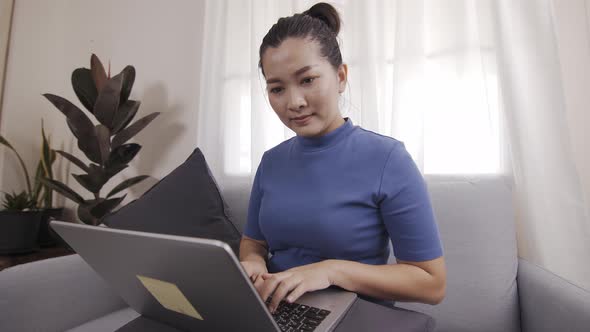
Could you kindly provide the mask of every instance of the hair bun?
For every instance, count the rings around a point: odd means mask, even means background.
[[[336,35],[338,35],[340,28],[340,17],[338,13],[335,8],[331,4],[321,2],[314,5],[306,11],[303,14],[319,19],[325,23],[334,33]]]

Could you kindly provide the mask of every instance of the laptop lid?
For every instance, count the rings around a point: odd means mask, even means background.
[[[57,221],[51,221],[50,225],[112,288],[129,306],[144,316],[183,330],[224,331],[279,331],[278,327],[228,245],[221,241],[197,238],[131,231]]]

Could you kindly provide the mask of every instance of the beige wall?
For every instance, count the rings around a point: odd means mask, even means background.
[[[2,95],[4,79],[5,65],[6,58],[8,45],[8,40],[10,33],[11,20],[13,4],[13,0],[0,0],[0,123],[1,121],[1,115]]]
[[[167,1],[115,0],[102,1],[78,0],[20,0],[15,2],[13,21],[0,132],[8,138],[23,156],[31,172],[39,154],[41,117],[45,119],[46,132],[51,134],[54,147],[72,151],[73,140],[63,115],[40,94],[49,92],[62,96],[81,106],[73,91],[70,81],[71,72],[78,67],[88,67],[91,53],[96,53],[106,65],[110,59],[112,72],[119,72],[127,63],[135,66],[137,74],[131,98],[140,100],[142,104],[136,119],[156,111],[164,112],[134,139],[144,147],[126,170],[104,189],[109,189],[124,179],[141,174],[147,174],[159,179],[188,157],[195,147],[201,53],[204,1],[184,0]],[[19,190],[25,187],[17,161],[2,148],[0,154],[0,187],[4,190]],[[63,169],[59,177],[85,196],[91,198],[66,172],[77,171],[73,165],[71,170]],[[135,197],[155,182],[154,178],[136,186],[124,203]],[[75,146],[74,155],[84,156]],[[57,204],[64,205],[64,200],[60,195]],[[69,200],[66,206],[74,206]]]

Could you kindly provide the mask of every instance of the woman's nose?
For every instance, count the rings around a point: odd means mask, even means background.
[[[289,94],[288,106],[289,110],[298,112],[299,111],[306,106],[306,101],[304,95],[295,89],[292,89],[292,90]]]

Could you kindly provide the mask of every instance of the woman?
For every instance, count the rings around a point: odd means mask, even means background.
[[[284,125],[295,132],[296,136],[265,152],[256,173],[250,200],[247,223],[240,246],[240,261],[264,301],[273,296],[268,308],[273,312],[281,301],[294,302],[304,293],[334,286],[354,292],[367,299],[385,305],[393,305],[392,301],[415,301],[437,305],[445,295],[446,273],[442,248],[424,180],[402,142],[352,125],[351,119],[343,118],[338,107],[339,96],[345,89],[347,78],[347,65],[343,63],[336,37],[340,27],[340,16],[330,4],[319,3],[303,13],[280,19],[268,32],[261,45],[259,65],[266,81],[270,104]],[[389,253],[388,245],[390,238],[398,264],[387,264]]]

